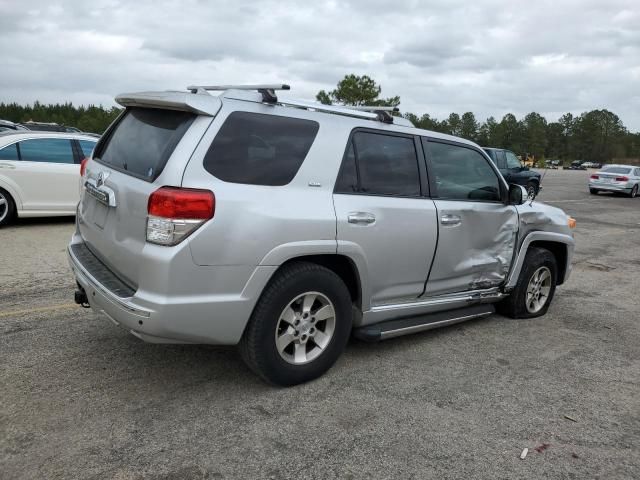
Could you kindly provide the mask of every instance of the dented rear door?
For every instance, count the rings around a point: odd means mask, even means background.
[[[518,214],[514,206],[504,204],[505,185],[495,168],[485,156],[472,146],[450,142],[424,142],[428,160],[430,177],[435,187],[434,201],[437,211],[439,233],[436,253],[424,294],[429,296],[497,287],[504,283],[513,258],[518,226]]]

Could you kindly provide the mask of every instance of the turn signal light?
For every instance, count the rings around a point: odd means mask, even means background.
[[[151,194],[148,201],[148,212],[146,238],[148,242],[167,246],[176,245],[186,238],[208,220],[214,217],[215,209],[215,196],[211,191],[173,187],[162,187]]]
[[[568,217],[567,224],[568,222],[568,226],[570,229],[574,229],[575,228],[577,223],[576,221],[577,220],[572,217]]]

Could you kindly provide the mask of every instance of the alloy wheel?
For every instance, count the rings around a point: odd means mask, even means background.
[[[3,194],[4,193],[0,192],[0,222],[1,222],[5,219],[8,214],[9,210],[9,203],[7,199]]]
[[[306,292],[293,299],[281,313],[276,327],[275,340],[277,351],[286,362],[297,365],[305,364],[311,362],[323,353],[329,344],[335,331],[336,321],[335,309],[331,301],[324,295],[318,292]]]
[[[548,300],[551,289],[551,280],[552,278],[550,269],[546,266],[542,266],[535,271],[530,279],[527,288],[525,300],[526,304],[526,308],[529,313],[537,313],[544,307]]]

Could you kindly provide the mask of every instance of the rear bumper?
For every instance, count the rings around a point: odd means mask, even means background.
[[[189,295],[179,295],[171,296],[166,293],[150,292],[141,289],[129,291],[115,288],[115,274],[110,281],[108,270],[104,265],[100,268],[93,265],[75,251],[73,242],[68,249],[68,260],[77,282],[85,292],[90,305],[94,310],[102,312],[117,325],[123,327],[142,340],[154,343],[197,343],[233,345],[238,343],[255,304],[262,290],[277,267],[256,267],[249,275],[241,291],[234,294],[216,294],[212,285],[203,285],[205,292],[194,292]],[[212,270],[217,267],[194,267],[192,268],[208,268]],[[214,281],[216,275],[211,275]]]
[[[589,189],[595,189],[605,191],[622,192],[626,193],[630,193],[633,187],[626,185],[628,184],[619,185],[607,183],[601,183],[589,182]]]

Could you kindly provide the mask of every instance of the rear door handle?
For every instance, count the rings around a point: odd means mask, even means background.
[[[457,215],[449,214],[443,214],[441,217],[441,224],[443,225],[447,225],[451,226],[453,225],[457,225],[461,223],[461,217]]]
[[[373,224],[375,221],[375,215],[365,212],[353,212],[348,215],[348,223],[354,224],[365,225]]]

